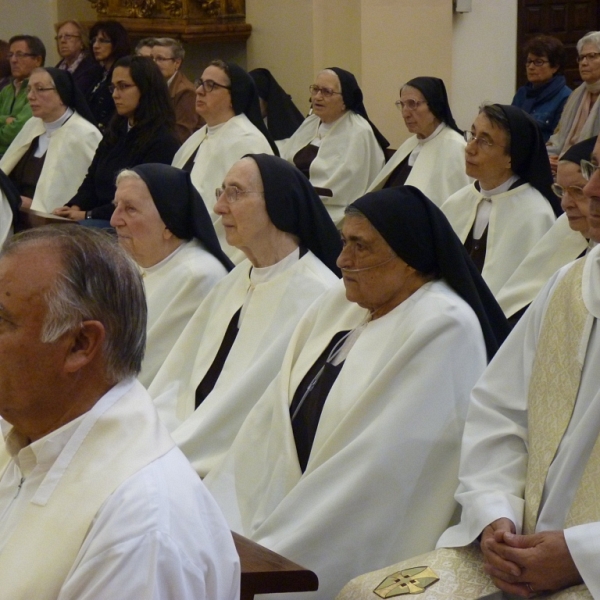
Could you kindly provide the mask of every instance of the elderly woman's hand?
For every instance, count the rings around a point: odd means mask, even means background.
[[[53,211],[53,214],[75,221],[79,221],[85,219],[86,212],[82,210],[77,206],[64,206],[58,208]]]

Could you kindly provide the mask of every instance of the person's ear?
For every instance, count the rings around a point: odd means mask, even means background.
[[[80,370],[92,362],[102,350],[106,332],[103,324],[100,321],[90,320],[88,321],[83,321],[75,332],[71,334],[71,343],[65,361],[65,371],[69,373],[74,373]]]

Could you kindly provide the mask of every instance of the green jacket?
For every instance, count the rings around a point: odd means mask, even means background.
[[[19,132],[27,120],[33,115],[27,99],[27,93],[28,79],[23,81],[18,93],[15,98],[15,89],[12,82],[0,91],[0,157],[5,153],[8,147]],[[6,124],[7,117],[13,117],[16,119],[12,123]]]

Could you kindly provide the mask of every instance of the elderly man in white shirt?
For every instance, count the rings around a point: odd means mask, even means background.
[[[0,587],[4,598],[66,599],[119,598],[189,600],[203,598],[235,599],[239,597],[239,562],[228,527],[216,505],[160,423],[149,396],[135,379],[144,352],[146,311],[141,278],[134,264],[105,233],[67,225],[33,230],[12,238],[0,256],[0,415],[5,444],[0,450]]]

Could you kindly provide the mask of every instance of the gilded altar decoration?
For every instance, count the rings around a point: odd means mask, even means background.
[[[138,18],[148,18],[153,16],[156,9],[157,1],[155,0],[125,0],[124,4],[129,10],[129,15]]]
[[[399,571],[394,573],[384,579],[374,592],[378,597],[386,599],[406,595],[412,595],[424,593],[425,589],[437,582],[439,578],[435,572],[429,567],[425,566],[419,566]]]
[[[96,10],[99,16],[100,15],[106,15],[108,10],[108,0],[89,0],[91,3],[91,7]]]
[[[221,6],[219,0],[206,0],[201,3],[202,8],[211,16],[216,16],[219,14]]]
[[[163,0],[162,4],[167,12],[168,12],[170,16],[175,17],[182,17],[182,9],[183,7],[182,0]]]

